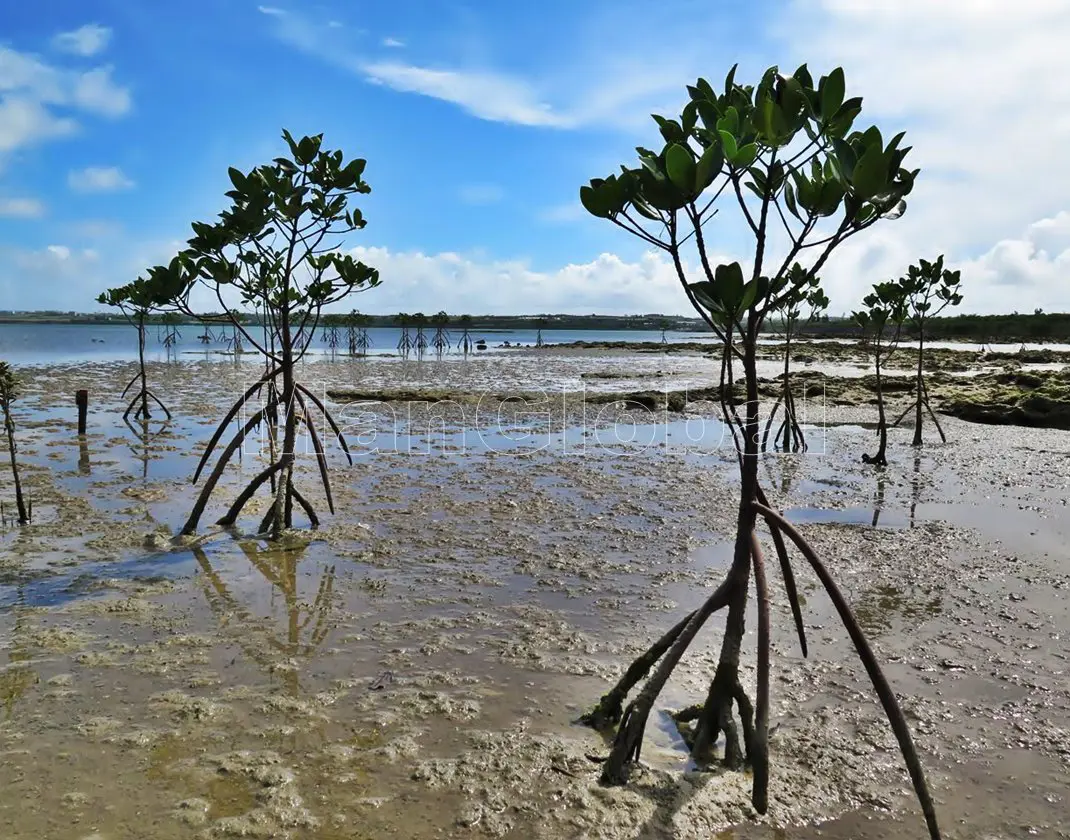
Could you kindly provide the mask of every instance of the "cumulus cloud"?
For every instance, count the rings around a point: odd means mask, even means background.
[[[52,44],[57,50],[85,57],[93,56],[107,48],[112,34],[111,29],[97,24],[87,24],[75,30],[57,34],[53,39]]]
[[[388,48],[403,48],[405,45],[403,41],[392,37],[386,37],[381,42],[382,46]]]
[[[0,217],[33,219],[42,217],[45,212],[45,206],[40,200],[29,198],[10,198],[0,197]]]
[[[6,153],[44,141],[71,135],[78,131],[79,125],[71,110],[82,113],[110,117],[121,117],[131,109],[130,91],[114,81],[110,66],[83,71],[50,64],[31,54],[0,45],[0,166]]]
[[[0,245],[0,295],[9,309],[52,309],[88,311],[98,308],[94,300],[104,290],[130,281],[150,266],[168,260],[185,244],[176,240],[125,241],[106,250],[56,243],[37,250]]]
[[[1070,180],[1064,161],[1070,135],[1070,87],[1065,85],[1064,45],[1070,41],[1070,16],[1060,0],[1025,0],[1009,14],[1006,6],[989,0],[878,0],[862,3],[845,0],[793,0],[791,13],[782,18],[784,40],[798,61],[808,61],[815,72],[844,66],[850,93],[865,96],[863,120],[880,124],[887,135],[906,129],[911,165],[923,169],[906,215],[896,222],[880,225],[837,255],[830,268],[846,306],[859,292],[848,293],[851,272],[866,283],[901,275],[909,263],[943,254],[963,271],[964,311],[995,311],[1026,307],[1006,298],[1012,286],[1021,299],[1047,309],[1070,309],[1070,300],[1055,276],[1065,264],[1065,230]]]
[[[80,170],[72,171],[68,174],[68,184],[71,189],[77,192],[111,192],[133,188],[136,184],[123,173],[121,169],[117,167],[90,166]]]
[[[425,254],[417,251],[396,253],[379,247],[360,247],[350,250],[354,257],[378,268],[384,280],[381,286],[367,292],[358,305],[363,311],[383,313],[412,310],[416,300],[424,311],[466,312],[484,314],[506,314],[547,312],[585,314],[595,312],[609,314],[648,313],[654,312],[686,314],[690,311],[671,264],[654,253],[644,254],[638,261],[629,263],[612,254],[602,254],[588,263],[567,265],[552,271],[536,271],[523,261],[482,261],[454,253]]]

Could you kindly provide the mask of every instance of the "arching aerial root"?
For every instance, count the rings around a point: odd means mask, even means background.
[[[752,803],[758,813],[765,813],[768,806],[769,757],[768,748],[770,641],[769,593],[764,558],[756,532],[750,531],[750,555],[758,597],[758,657],[756,702],[753,708],[737,677],[737,662],[721,661],[703,706],[694,706],[673,715],[691,748],[693,758],[700,763],[711,763],[713,746],[721,732],[725,734],[724,766],[738,770],[749,764],[753,772]],[[739,588],[747,586],[747,577],[734,567],[727,578],[699,609],[682,619],[632,664],[620,682],[580,721],[602,729],[620,721],[610,754],[603,764],[602,781],[607,784],[624,784],[632,766],[639,761],[646,724],[654,704],[678,662],[709,617],[726,606],[731,606],[725,633],[737,632],[742,638],[742,623],[738,616],[739,604],[746,605],[746,589],[741,600]],[[776,545],[804,656],[807,652],[795,584],[783,539],[789,539],[809,563],[829,596],[869,676],[897,740],[924,815],[931,840],[941,839],[931,794],[903,712],[847,602],[819,557],[794,527],[768,505],[761,489],[752,503],[755,514],[767,523]],[[620,711],[628,693],[659,661],[658,668],[633,701]],[[738,709],[744,749],[740,749],[738,732],[732,712],[733,703]],[[683,728],[694,721],[693,731]]]

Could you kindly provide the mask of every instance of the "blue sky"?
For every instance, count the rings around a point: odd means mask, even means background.
[[[369,312],[440,308],[481,312],[688,312],[666,265],[633,239],[578,211],[577,187],[632,160],[636,144],[653,145],[657,136],[648,114],[679,109],[686,85],[702,74],[718,82],[733,62],[750,78],[775,62],[789,70],[805,59],[819,74],[841,64],[873,110],[867,120],[909,131],[924,170],[914,210],[851,249],[827,272],[835,308],[848,309],[869,283],[900,273],[917,257],[946,252],[968,280],[966,310],[1005,310],[1008,289],[1049,309],[1070,309],[1063,273],[1070,264],[1070,192],[1059,151],[1070,138],[1070,123],[1058,115],[1068,93],[1044,79],[1060,71],[1059,38],[1070,35],[1069,14],[1048,0],[1025,0],[1019,24],[1005,22],[989,0],[949,0],[935,9],[920,0],[862,3],[845,0],[773,0],[744,4],[667,0],[657,5],[629,0],[529,4],[420,2],[255,3],[242,0],[136,3],[125,0],[51,0],[43,4],[8,5],[0,41],[0,309],[91,309],[98,290],[127,281],[148,265],[168,258],[188,234],[190,220],[210,218],[224,207],[227,166],[250,168],[284,151],[279,132],[324,133],[327,144],[368,160],[367,228],[345,242],[382,270],[384,283],[356,304]],[[1030,155],[1010,155],[993,136],[1001,106],[1014,104],[1017,117],[1007,140],[1029,142]],[[744,256],[746,242],[738,227],[726,222],[717,229],[716,249],[730,258]],[[960,70],[990,90],[963,93]],[[1042,179],[1020,180],[1050,163]]]

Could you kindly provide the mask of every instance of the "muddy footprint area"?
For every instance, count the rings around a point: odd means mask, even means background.
[[[3,838],[415,837],[923,837],[924,832],[896,746],[834,614],[812,576],[798,568],[812,653],[802,660],[779,581],[774,579],[771,812],[761,819],[749,808],[749,774],[695,771],[665,712],[703,699],[717,660],[720,624],[712,621],[676,673],[648,728],[642,766],[624,789],[599,786],[597,759],[609,750],[601,735],[572,724],[644,648],[719,583],[728,563],[736,504],[728,454],[653,446],[628,454],[604,447],[536,451],[390,452],[335,471],[336,512],[317,533],[291,534],[279,545],[215,531],[194,545],[167,549],[149,535],[172,531],[192,501],[186,480],[216,407],[204,403],[203,369],[175,372],[176,403],[187,418],[149,446],[149,460],[117,454],[128,444],[101,416],[91,472],[79,472],[77,443],[55,444],[47,424],[68,424],[67,415],[39,418],[26,446],[35,488],[63,515],[4,538],[0,646],[0,832]],[[1070,690],[1067,673],[1066,467],[1070,448],[1061,433],[985,428],[948,420],[949,446],[927,448],[915,458],[902,429],[893,438],[894,462],[880,477],[857,464],[872,435],[845,410],[811,454],[770,457],[764,465],[768,492],[824,557],[855,610],[903,703],[949,837],[1069,836]],[[56,373],[56,394],[73,384]],[[44,544],[59,553],[41,562]]]

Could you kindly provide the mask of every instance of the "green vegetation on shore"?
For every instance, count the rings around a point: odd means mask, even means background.
[[[997,315],[960,314],[927,319],[927,335],[935,340],[961,340],[982,343],[1031,342],[1070,342],[1070,313],[1038,313],[1016,313]],[[708,331],[702,319],[658,314],[618,316],[614,315],[558,315],[472,315],[471,329],[486,331],[503,330],[554,330],[661,331]],[[0,310],[0,323],[106,324],[126,322],[121,315],[110,312],[85,313],[53,311],[22,311]],[[798,336],[808,338],[837,337],[860,337],[859,327],[851,318],[827,317],[799,327]],[[367,327],[396,327],[396,314],[367,316]],[[772,318],[765,326],[764,332],[781,333],[783,324]],[[242,323],[258,325],[259,321],[253,313],[241,315]],[[904,339],[913,338],[909,328],[904,328]],[[146,323],[156,323],[160,316],[150,316]],[[325,321],[329,324],[331,316],[326,316]]]

